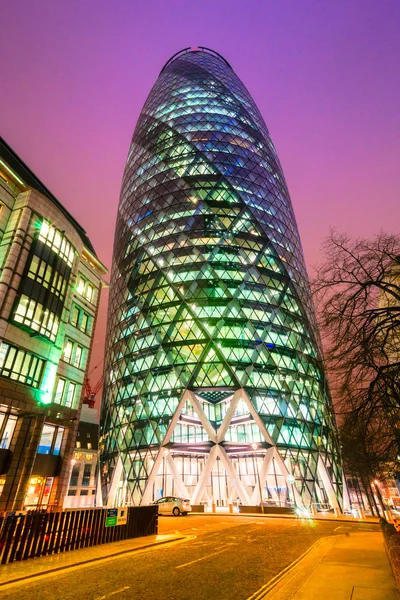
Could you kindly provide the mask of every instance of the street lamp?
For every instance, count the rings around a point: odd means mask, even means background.
[[[258,482],[260,498],[261,512],[264,513],[264,509],[262,493],[261,486],[260,477],[259,472],[258,463],[256,460],[256,470]],[[254,443],[251,444],[251,445],[254,451],[256,451],[258,447],[258,444]]]

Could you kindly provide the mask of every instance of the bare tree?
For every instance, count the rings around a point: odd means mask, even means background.
[[[357,473],[368,484],[371,478],[378,477],[388,462],[397,462],[400,444],[400,237],[383,233],[370,240],[354,239],[332,230],[324,245],[325,260],[318,269],[313,284],[313,292],[321,329],[328,370],[331,376],[331,385],[342,428],[343,452],[348,472]]]
[[[332,231],[324,244],[325,261],[318,269],[313,284],[313,290],[325,348],[328,368],[332,374],[337,400],[354,409],[374,400],[390,409],[400,406],[400,237],[382,233],[371,240],[359,239],[353,240],[348,236]]]

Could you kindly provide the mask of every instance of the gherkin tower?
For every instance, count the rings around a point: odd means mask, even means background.
[[[133,136],[124,172],[116,227],[109,306],[101,436],[101,467],[104,501],[113,504],[146,504],[163,496],[188,497],[194,505],[227,506],[231,504],[294,506],[327,505],[340,510],[342,503],[342,476],[334,414],[324,371],[306,270],[293,209],[283,172],[264,120],[250,95],[229,64],[220,55],[204,47],[183,50],[171,58],[163,68],[143,107]]]

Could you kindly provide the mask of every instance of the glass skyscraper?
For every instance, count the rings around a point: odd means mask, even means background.
[[[284,175],[266,125],[251,96],[225,59],[207,48],[181,50],[166,63],[146,101],[136,126],[126,164],[117,218],[109,305],[104,392],[101,431],[103,493],[108,504],[146,504],[166,494],[189,498],[193,504],[226,506],[237,501],[244,505],[268,504],[308,506],[314,502],[340,508],[342,500],[342,477],[334,413],[323,367],[315,318],[298,230]]]

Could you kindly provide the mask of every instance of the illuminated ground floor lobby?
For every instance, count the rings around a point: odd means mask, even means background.
[[[107,491],[107,505],[148,504],[164,496],[173,496],[189,499],[193,506],[203,506],[205,510],[229,510],[241,506],[310,507],[314,505],[329,507],[340,512],[347,505],[337,481],[332,475],[332,458],[326,450],[309,446],[304,431],[308,428],[306,423],[303,428],[293,422],[285,428],[281,426],[277,444],[271,433],[272,429],[260,415],[244,390],[238,390],[221,402],[218,424],[214,417],[216,411],[215,404],[211,409],[200,395],[190,391],[184,393],[161,444],[136,449],[126,448],[117,455]],[[284,435],[290,443],[279,443]]]

